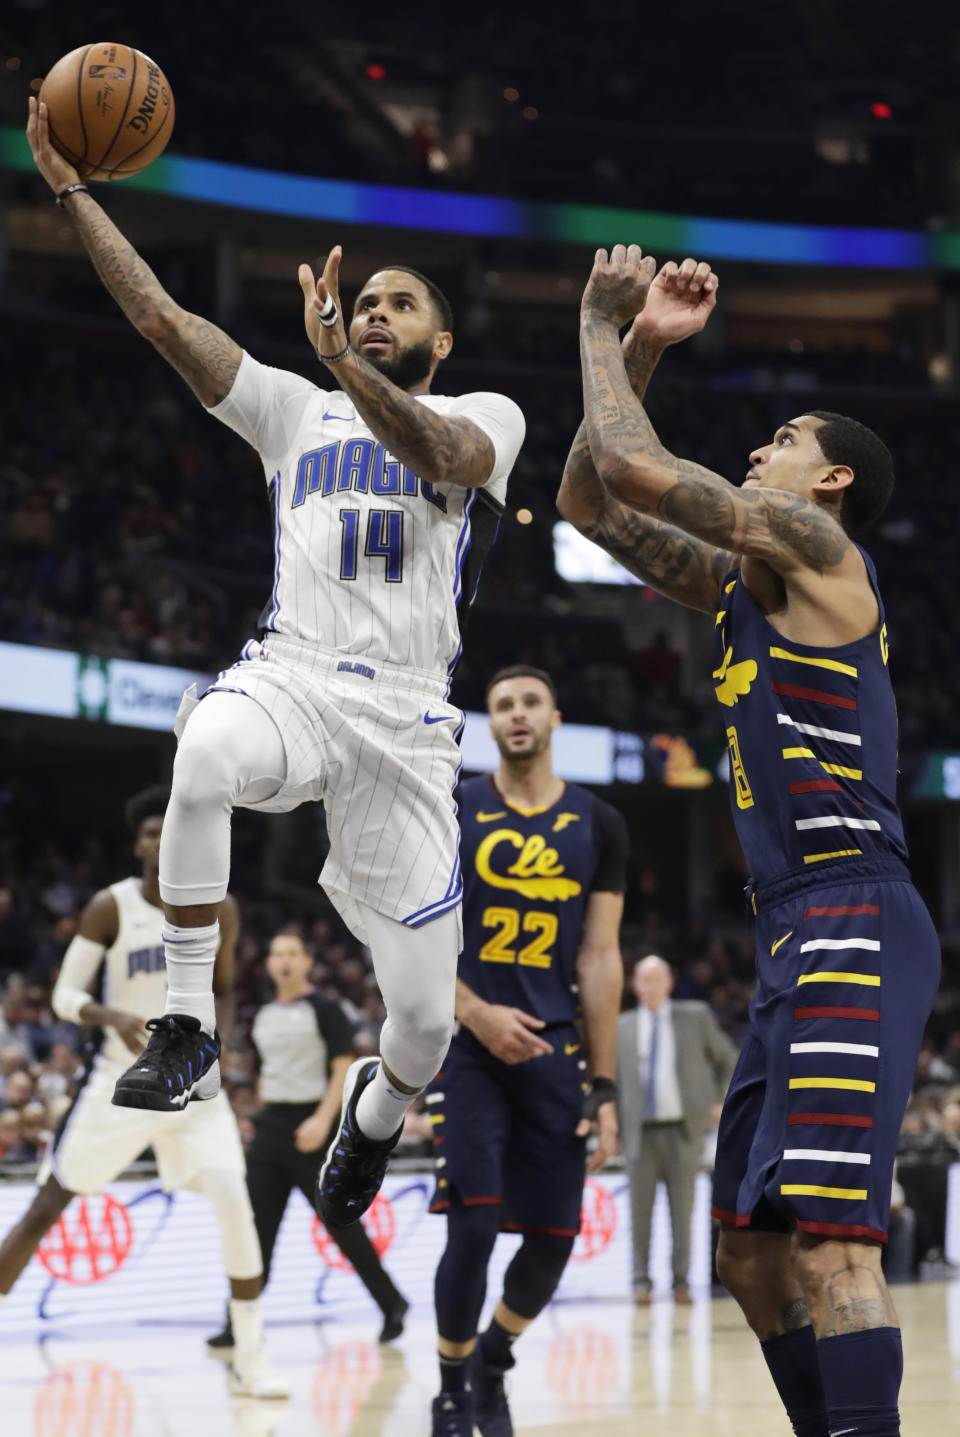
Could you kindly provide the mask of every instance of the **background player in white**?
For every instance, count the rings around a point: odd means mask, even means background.
[[[97,1193],[114,1180],[149,1146],[154,1150],[164,1190],[188,1188],[205,1194],[212,1201],[221,1230],[225,1266],[230,1279],[230,1309],[236,1340],[233,1357],[233,1381],[237,1393],[258,1397],[286,1397],[288,1387],[265,1363],[259,1296],[262,1284],[261,1254],[245,1180],[245,1165],[236,1120],[225,1093],[182,1114],[124,1110],[111,1105],[113,1087],[133,1054],[139,1054],[148,1038],[144,1022],[162,1000],[165,983],[157,861],[169,790],[155,786],[131,798],[125,812],[142,872],[96,893],[83,911],[78,933],[66,951],[52,998],[56,1016],[94,1029],[78,1094],[61,1121],[39,1175],[39,1187],[30,1208],[0,1244],[0,1301],[10,1291],[42,1240],[76,1195]],[[221,937],[214,980],[218,994],[231,995],[238,922],[236,902],[228,894],[219,907]]]
[[[325,802],[331,847],[322,882],[353,931],[369,942],[387,1010],[379,1061],[361,1061],[348,1074],[341,1127],[320,1173],[319,1205],[328,1226],[359,1218],[377,1191],[406,1109],[440,1067],[452,1033],[456,963],[460,940],[458,837],[452,793],[459,762],[455,736],[461,716],[447,701],[450,674],[460,652],[457,604],[473,592],[469,568],[493,533],[525,426],[512,401],[491,393],[444,399],[428,393],[436,368],[452,349],[449,307],[435,285],[397,266],[377,272],[362,289],[347,335],[338,294],[339,248],[333,248],[319,282],[306,265],[299,269],[309,343],[342,389],[325,392],[300,376],[260,365],[216,326],[179,308],[84,187],[62,203],[105,285],[133,324],[184,377],[204,405],[259,449],[270,488],[276,535],[276,571],[261,642],[252,641],[197,708],[181,715],[181,739],[160,860],[168,986],[166,1013],[146,1052],[118,1085],[115,1102],[168,1109],[215,1093],[220,1083],[210,978],[218,939],[217,910],[228,882],[230,815],[234,805],[286,810],[311,797]],[[46,108],[31,99],[27,135],[37,167],[56,194],[80,181],[49,141]]]

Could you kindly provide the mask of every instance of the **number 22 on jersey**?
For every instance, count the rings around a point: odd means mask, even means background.
[[[553,913],[532,911],[525,914],[521,922],[521,915],[515,908],[489,907],[483,911],[482,924],[485,929],[493,928],[497,931],[480,949],[480,961],[500,963],[513,963],[545,969],[550,967],[552,960],[551,949],[557,937],[558,919]],[[522,928],[524,933],[537,935],[517,952],[513,946]]]
[[[383,558],[385,562],[384,581],[390,583],[402,583],[403,573],[405,514],[400,510],[375,510],[368,511],[363,555],[369,558]],[[341,509],[340,514],[342,529],[340,575],[341,580],[355,580],[358,576],[359,546],[361,511],[357,509]]]

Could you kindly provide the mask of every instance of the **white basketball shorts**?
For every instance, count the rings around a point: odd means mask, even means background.
[[[449,684],[435,676],[273,636],[246,644],[240,660],[222,673],[208,691],[242,692],[255,699],[271,716],[283,738],[287,763],[285,783],[275,796],[247,806],[262,811],[287,811],[310,799],[324,802],[330,849],[319,880],[347,924],[363,942],[367,939],[355,905],[358,901],[413,928],[461,904],[459,829],[453,795],[460,768],[459,735],[463,714],[445,698]],[[179,737],[192,706],[186,696],[176,727]]]
[[[51,1172],[63,1188],[77,1194],[95,1194],[120,1175],[147,1147],[153,1148],[163,1189],[169,1191],[190,1186],[203,1171],[222,1170],[245,1173],[245,1162],[237,1122],[224,1091],[210,1101],[189,1103],[183,1111],[167,1113],[116,1107],[110,1101],[119,1070],[94,1067],[62,1123],[42,1165],[38,1180],[42,1184]]]

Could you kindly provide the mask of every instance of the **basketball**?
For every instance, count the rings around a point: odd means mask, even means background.
[[[160,67],[144,53],[121,43],[100,43],[79,47],[60,59],[45,77],[38,98],[48,106],[50,138],[54,146],[77,170],[81,178],[106,181],[126,178],[142,171],[162,153],[172,133],[175,109],[172,91]]]

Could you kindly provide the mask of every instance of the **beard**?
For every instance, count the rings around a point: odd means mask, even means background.
[[[363,355],[377,370],[398,387],[405,390],[420,384],[429,378],[433,357],[433,340],[429,339],[400,350],[395,346],[393,351]]]

